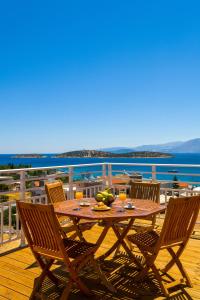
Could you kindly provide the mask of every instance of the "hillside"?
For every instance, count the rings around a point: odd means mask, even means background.
[[[174,148],[173,151],[175,153],[200,153],[200,138],[198,138],[196,139],[190,140]]]
[[[200,138],[190,140],[186,141],[178,141],[161,144],[141,145],[142,146],[132,147],[119,147],[107,148],[101,149],[102,151],[106,151],[114,153],[122,153],[146,151],[154,152],[171,153],[200,153]]]
[[[169,154],[157,152],[149,152],[147,151],[123,153],[115,153],[102,151],[94,150],[81,150],[77,151],[72,151],[59,154],[54,157],[60,158],[69,157],[99,157],[103,158],[104,157],[125,157],[130,158],[145,157],[171,157],[171,155]]]
[[[109,148],[105,148],[99,149],[96,150],[107,152],[116,153],[121,154],[119,153],[124,153],[135,152],[133,148],[125,147],[113,147]]]
[[[40,154],[17,154],[12,157],[14,158],[44,158],[47,156]]]
[[[154,144],[149,145],[145,145],[139,146],[134,148],[135,151],[154,151],[169,152],[173,152],[173,149],[182,145],[185,142],[181,142],[177,141],[178,142],[173,142],[162,144],[158,144],[152,145]]]

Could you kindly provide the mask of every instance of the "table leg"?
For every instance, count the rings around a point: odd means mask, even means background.
[[[107,222],[103,229],[103,230],[100,235],[96,243],[97,246],[96,251],[98,250],[102,243],[105,238],[108,231],[112,226],[112,222]],[[76,218],[72,218],[73,223],[77,234],[80,240],[85,241],[85,240],[81,231],[79,227],[79,223],[80,219],[79,220],[76,216]]]
[[[130,258],[134,260],[135,263],[141,270],[142,266],[141,264],[135,256],[131,251],[124,240],[134,221],[134,219],[130,219],[129,223],[127,225],[123,230],[120,234],[120,232],[118,226],[117,227],[113,222],[111,226],[117,238],[117,240],[109,250],[101,256],[100,255],[99,259],[104,259],[110,255],[121,245]]]
[[[85,241],[85,238],[84,238],[82,233],[80,229],[78,223],[79,225],[80,219],[78,218],[73,218],[72,216],[72,219],[75,229],[76,232],[78,237],[79,237],[80,241]]]
[[[112,222],[107,222],[106,225],[105,225],[103,230],[98,239],[96,243],[97,247],[97,251],[98,250],[102,243],[105,238],[108,231],[112,226]]]
[[[109,250],[100,257],[100,259],[105,259],[107,257],[118,248],[118,245],[119,247],[121,243],[122,245],[122,240],[124,239],[131,227],[134,221],[134,219],[130,219],[130,221],[128,225],[124,228],[121,234],[119,232],[115,226],[114,225],[114,221],[111,225],[112,228],[114,232],[117,237],[117,240]],[[117,234],[115,233],[118,232]]]
[[[118,238],[119,242],[117,246],[121,244],[128,255],[132,260],[133,258],[133,260],[139,269],[142,269],[143,267],[142,265],[137,258],[131,251],[124,240],[124,237],[125,239],[127,232],[124,236],[124,230],[120,235],[119,228],[118,230],[117,226],[113,225],[112,227],[115,234]]]

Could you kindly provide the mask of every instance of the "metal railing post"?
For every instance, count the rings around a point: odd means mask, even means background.
[[[152,165],[152,181],[156,181],[156,166],[154,165]]]
[[[0,231],[1,234],[0,239],[0,244],[3,244],[4,236],[4,231],[3,233],[4,227],[4,207],[2,203],[0,204],[1,214],[0,213],[1,218]]]
[[[106,177],[107,173],[107,166],[108,165],[104,164],[102,166],[102,172],[103,184],[103,188],[105,188],[106,184],[107,175]]]
[[[25,201],[25,192],[26,188],[25,183],[25,172],[26,171],[22,170],[20,172],[20,201]]]
[[[74,171],[73,167],[69,167],[69,199],[73,199],[74,197],[74,195],[73,192],[74,194],[73,189],[73,175]]]
[[[26,184],[26,182],[32,182],[60,177],[65,177],[65,175],[56,172],[57,169],[68,169],[68,179],[67,193],[68,199],[73,199],[76,186],[75,182],[73,180],[74,174],[78,174],[79,168],[83,169],[83,171],[80,170],[80,174],[84,173],[84,170],[91,166],[93,168],[98,168],[95,172],[100,173],[101,177],[101,183],[94,186],[92,180],[92,186],[84,187],[85,193],[86,196],[93,197],[93,195],[107,186],[112,187],[115,191],[115,186],[114,182],[115,176],[122,181],[122,177],[116,174],[120,172],[117,168],[124,165],[130,167],[130,171],[136,167],[142,168],[141,173],[145,180],[149,180],[150,175],[152,182],[159,180],[161,184],[161,200],[167,202],[169,197],[167,196],[176,196],[176,192],[183,196],[196,195],[200,194],[199,188],[200,164],[180,164],[134,163],[103,163],[71,165],[42,167],[19,169],[13,169],[1,170],[1,175],[5,177],[0,183],[7,185],[9,189],[6,193],[10,192],[14,194],[18,197],[19,195],[19,200],[13,200],[12,203],[5,198],[5,202],[3,196],[5,192],[1,189],[0,194],[4,202],[0,203],[0,245],[8,242],[7,233],[8,231],[10,241],[18,239],[22,247],[26,241],[20,225],[18,213],[16,211],[16,235],[11,234],[13,233],[15,228],[13,228],[14,223],[12,219],[13,215],[12,207],[14,207],[16,201],[29,201],[29,197],[33,203],[37,203],[39,199],[41,203],[45,197],[45,194],[34,196],[34,191],[43,190],[43,187],[32,184]],[[171,186],[173,181],[171,177],[175,172],[179,172],[177,176],[181,176],[180,182],[187,184],[186,188],[174,189]],[[26,174],[31,171],[43,171],[35,175],[26,178]],[[18,183],[18,178],[14,177],[14,174],[20,175],[20,187]],[[8,211],[9,216],[8,223],[5,219],[5,214]],[[77,188],[83,189],[80,184]],[[46,172],[49,170],[53,170],[53,172]],[[116,190],[119,185],[116,183]],[[184,181],[183,176],[187,176]],[[15,183],[16,187],[11,184]],[[30,190],[30,198],[28,195]],[[195,171],[190,171],[191,168]],[[163,171],[162,168],[166,168]],[[90,172],[86,172],[87,175]],[[166,180],[164,176],[167,176]],[[45,172],[49,174],[44,174]],[[4,234],[6,230],[6,235]]]
[[[24,203],[26,199],[25,198],[25,193],[26,189],[25,178],[26,172],[23,170],[21,170],[20,173],[20,201],[24,201]],[[21,236],[20,247],[21,247],[25,246],[26,242],[25,241],[25,236],[23,231],[21,227]],[[17,214],[19,213],[17,212],[16,212]]]
[[[108,164],[108,186],[111,187],[112,187],[112,165],[110,164]]]

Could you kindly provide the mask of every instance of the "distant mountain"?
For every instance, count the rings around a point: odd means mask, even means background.
[[[177,141],[179,142],[165,143],[167,144],[149,145],[145,145],[137,147],[134,148],[135,151],[160,151],[166,153],[200,153],[200,138],[196,138],[198,139],[194,139],[183,142]]]
[[[158,152],[169,153],[200,153],[200,138],[196,138],[196,139],[189,140],[184,142],[182,141],[178,141],[161,144],[143,145],[135,147],[120,147],[104,148],[100,150],[105,151],[106,151],[118,154],[125,153],[135,152],[142,151]]]
[[[196,138],[198,139],[194,139],[187,141],[180,145],[173,148],[173,152],[176,153],[200,153],[200,138]]]
[[[163,144],[149,145],[145,145],[139,146],[134,148],[135,151],[155,151],[170,152],[174,152],[174,150],[172,149],[179,147],[183,144],[184,144],[184,142],[178,141],[174,142],[172,142]]]

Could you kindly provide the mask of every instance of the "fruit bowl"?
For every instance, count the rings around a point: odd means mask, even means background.
[[[99,191],[95,196],[96,201],[98,202],[102,202],[106,205],[109,206],[115,201],[115,197],[111,192],[110,188],[107,188],[103,191]]]

